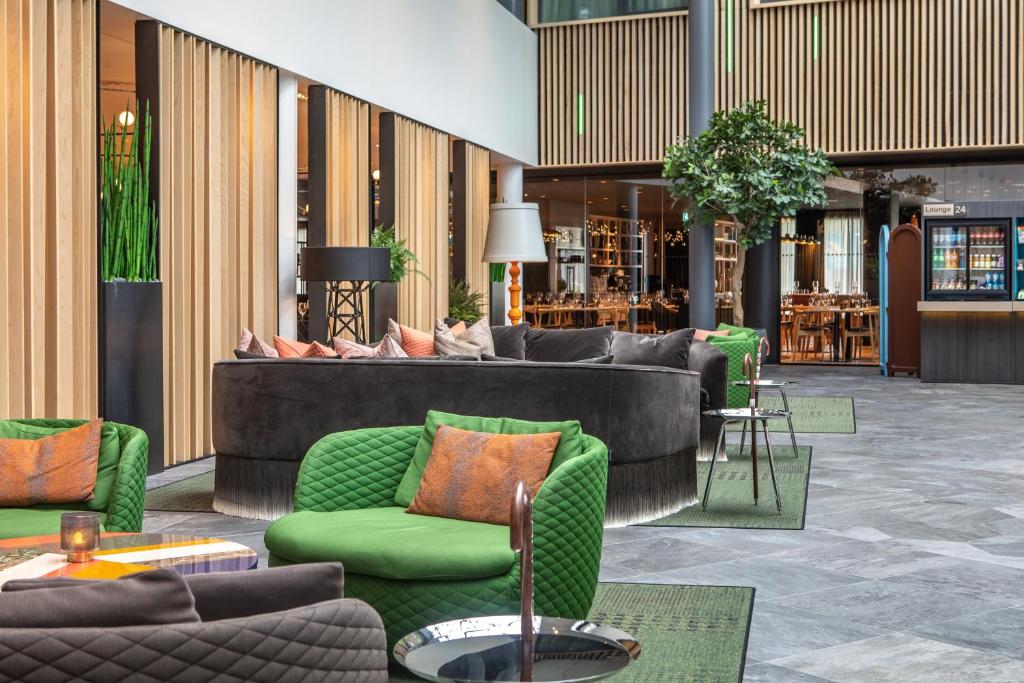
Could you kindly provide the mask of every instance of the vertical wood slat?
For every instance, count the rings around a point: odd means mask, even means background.
[[[381,216],[388,221],[393,220],[396,234],[417,257],[416,267],[422,274],[411,272],[398,284],[398,314],[402,324],[422,330],[432,330],[435,320],[447,316],[448,307],[449,252],[448,243],[449,165],[449,136],[393,113],[381,116]]]
[[[470,143],[465,144],[466,163],[465,184],[466,200],[465,235],[466,280],[471,290],[484,295],[485,299],[489,295],[490,281],[488,264],[483,262],[484,249],[489,218],[490,194],[490,150]]]
[[[265,338],[277,332],[276,260],[277,70],[162,25],[159,30],[159,126],[155,136],[161,149],[159,201],[161,276],[163,283],[163,324],[170,343],[164,345],[165,465],[177,464],[211,453],[211,374],[213,362],[230,356],[242,326]]]
[[[1024,9],[1020,2],[940,0],[849,0],[754,6],[753,0],[717,0],[716,57],[716,106],[724,111],[750,99],[767,99],[772,115],[791,120],[805,129],[806,142],[833,154],[981,148],[1024,147],[1024,76],[1021,69]],[[686,13],[538,26],[541,87],[540,140],[541,166],[659,162],[665,145],[686,133]],[[587,127],[583,136],[576,134],[575,105],[580,92],[588,99]],[[818,54],[813,55],[814,23],[817,27]],[[732,3],[732,25],[727,27],[727,6]],[[725,63],[731,48],[732,70]]]
[[[370,234],[370,161],[369,104],[327,87],[317,85],[310,88],[309,113],[310,119],[309,154],[310,200],[309,246],[368,246]],[[320,283],[310,283],[311,310],[326,310],[325,296]],[[316,330],[327,331],[326,321],[319,321],[311,327],[311,334],[320,337]],[[368,296],[363,294],[363,310],[368,310]],[[352,332],[344,331],[341,336],[354,340]],[[314,307],[313,296],[319,296],[322,303]],[[352,312],[347,305],[344,312]],[[321,288],[317,293],[313,287]]]
[[[97,173],[95,0],[51,0],[47,2],[0,0],[0,55],[5,78],[0,91],[0,277],[0,418],[25,417],[93,418],[98,414],[98,354]]]

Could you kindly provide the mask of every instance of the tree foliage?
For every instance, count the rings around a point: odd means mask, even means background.
[[[822,151],[809,149],[802,142],[804,131],[795,124],[770,119],[765,101],[743,103],[731,111],[714,113],[707,129],[698,136],[685,138],[667,148],[664,161],[663,177],[671,181],[669,192],[676,199],[690,199],[690,209],[683,217],[687,227],[697,223],[706,223],[722,217],[731,217],[737,224],[739,245],[744,248],[760,245],[770,237],[772,227],[783,217],[794,215],[798,209],[824,205],[827,200],[823,180],[837,171]]]

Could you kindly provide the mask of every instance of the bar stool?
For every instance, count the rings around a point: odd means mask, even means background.
[[[701,508],[706,510],[710,494],[714,469],[718,454],[724,448],[726,428],[730,423],[743,422],[745,430],[746,423],[751,423],[751,456],[754,504],[758,504],[759,494],[759,481],[757,459],[757,446],[754,432],[759,422],[764,433],[774,494],[778,513],[782,514],[782,505],[778,487],[771,442],[767,421],[778,419],[783,419],[789,415],[788,411],[757,408],[736,408],[703,411],[705,416],[718,418],[722,420],[718,441],[710,465]]]
[[[797,445],[795,435],[788,399],[786,394],[785,387],[791,384],[798,383],[794,381],[776,380],[766,379],[757,381],[757,392],[756,397],[759,403],[759,392],[763,389],[770,389],[778,391],[781,396],[783,404],[783,409],[787,414],[787,421],[790,434],[794,457],[798,457]],[[743,424],[740,445],[741,452],[745,444],[747,425],[746,420]],[[732,382],[734,386],[750,387],[749,380],[740,380]]]

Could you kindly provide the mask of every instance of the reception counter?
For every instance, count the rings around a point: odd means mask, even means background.
[[[921,380],[928,382],[1008,383],[1024,383],[1024,301],[919,301],[917,307],[921,317]]]

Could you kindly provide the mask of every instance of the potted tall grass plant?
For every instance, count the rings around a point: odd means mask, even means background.
[[[149,472],[163,470],[162,323],[162,285],[159,279],[159,229],[156,203],[151,199],[150,166],[152,143],[152,120],[147,102],[142,108],[137,101],[133,113],[129,106],[103,129],[101,197],[102,353],[101,403],[104,419],[135,425],[144,430],[149,438]]]

